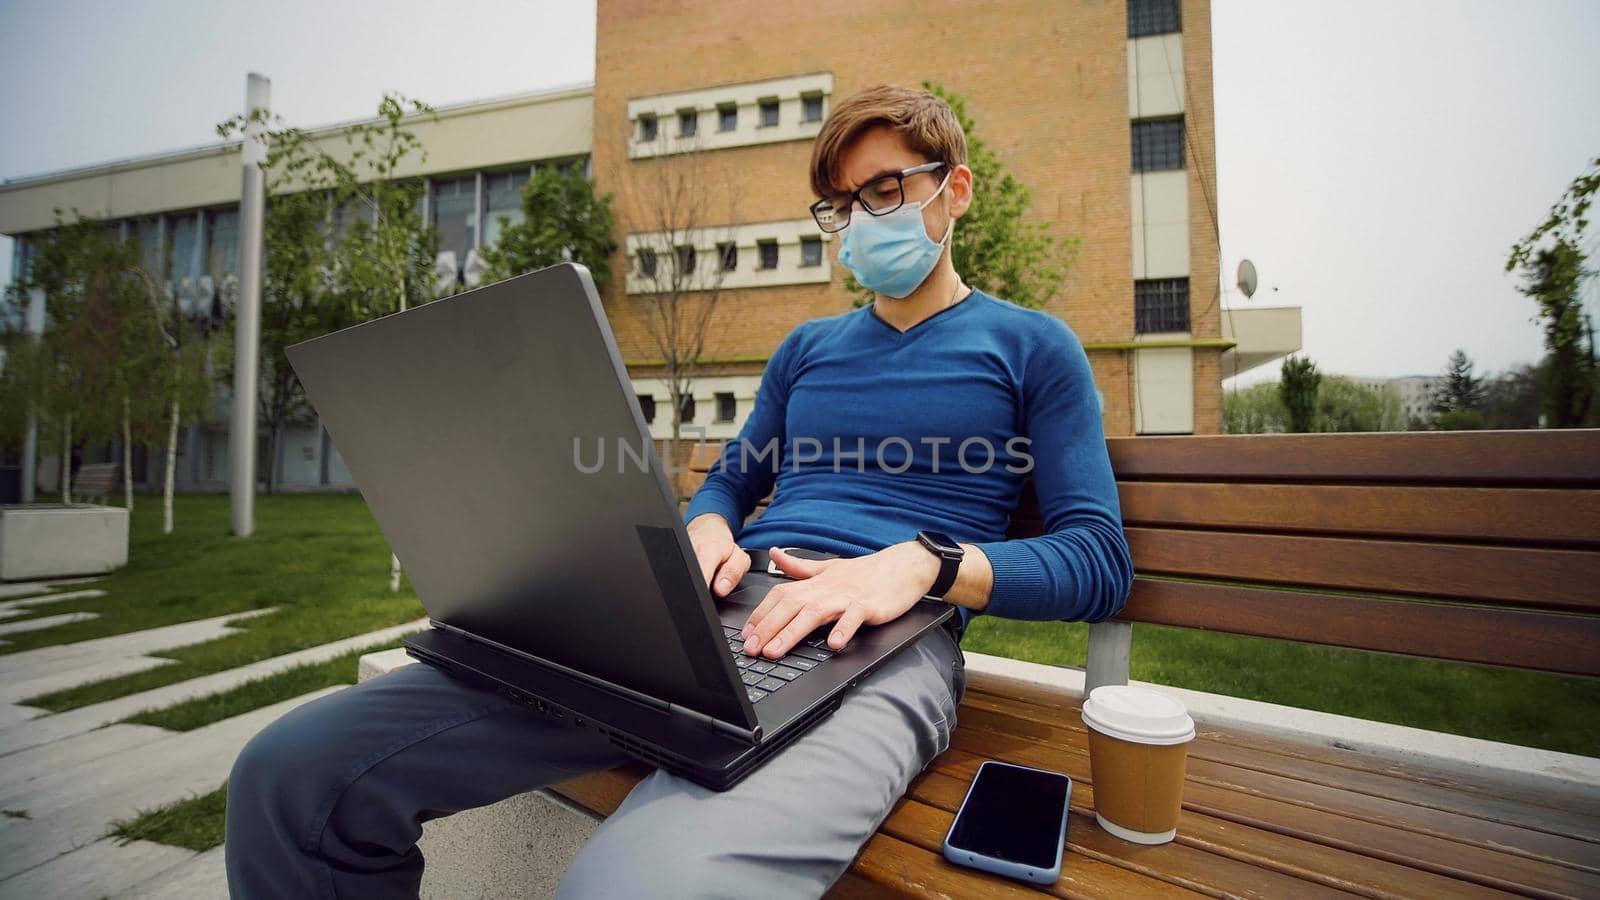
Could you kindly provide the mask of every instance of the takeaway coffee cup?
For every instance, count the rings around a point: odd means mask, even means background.
[[[1152,689],[1126,685],[1109,685],[1095,688],[1082,706],[1082,718],[1088,732],[1096,818],[1103,829],[1120,838],[1142,844],[1162,844],[1174,839],[1180,811],[1188,745],[1195,735],[1194,724],[1181,701]]]

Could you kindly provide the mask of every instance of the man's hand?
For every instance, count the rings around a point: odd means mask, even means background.
[[[749,555],[736,544],[727,521],[716,513],[705,513],[694,518],[686,528],[704,577],[715,597],[724,597],[735,588],[751,566]]]
[[[906,613],[932,586],[940,569],[940,561],[916,542],[896,544],[864,557],[817,560],[802,559],[774,547],[768,552],[777,567],[796,580],[783,582],[772,588],[744,625],[745,652],[778,659],[818,626],[838,620],[828,640],[829,649],[840,650],[863,624],[884,624]]]

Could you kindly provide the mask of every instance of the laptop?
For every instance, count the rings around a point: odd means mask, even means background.
[[[820,628],[779,661],[745,657],[737,634],[760,600],[785,577],[754,566],[729,598],[714,598],[704,580],[590,274],[585,267],[568,262],[353,326],[288,348],[288,358],[381,529],[410,577],[433,626],[405,640],[408,653],[457,677],[482,683],[569,727],[593,729],[626,753],[714,790],[726,790],[838,707],[848,690],[955,612],[950,604],[925,598],[891,624],[863,627],[846,647],[831,652]]]

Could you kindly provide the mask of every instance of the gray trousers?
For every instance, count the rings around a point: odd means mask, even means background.
[[[240,752],[228,784],[226,860],[230,891],[235,898],[343,897],[348,898],[416,897],[425,861],[416,845],[424,822],[630,760],[590,729],[565,727],[496,694],[453,679],[426,665],[411,665],[300,707],[262,731]],[[558,888],[557,897],[819,897],[841,875],[918,773],[948,746],[965,681],[962,656],[949,632],[933,629],[847,694],[839,709],[729,791],[717,793],[659,769],[641,781],[584,846]]]

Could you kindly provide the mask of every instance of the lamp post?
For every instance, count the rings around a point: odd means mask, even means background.
[[[239,537],[249,537],[254,531],[254,495],[256,483],[256,412],[259,346],[262,245],[264,210],[264,177],[261,167],[267,157],[265,116],[270,102],[270,80],[252,72],[247,76],[246,119],[241,153],[242,167],[238,258],[239,270],[239,293],[236,310],[235,364],[230,432],[230,486],[232,534]]]

